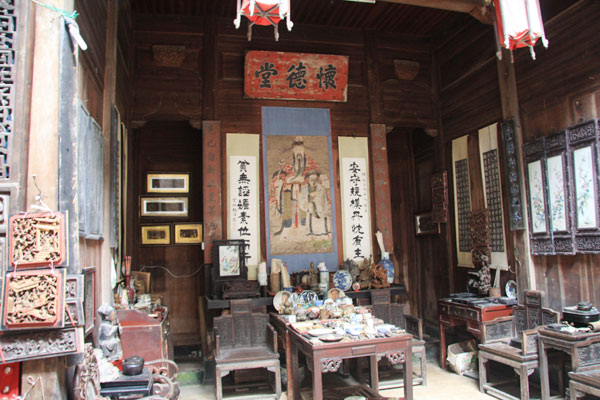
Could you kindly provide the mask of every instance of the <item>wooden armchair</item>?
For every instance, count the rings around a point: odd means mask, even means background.
[[[281,392],[281,382],[279,354],[277,350],[277,334],[269,323],[268,313],[253,313],[251,309],[251,300],[245,299],[243,300],[230,300],[231,308],[231,314],[215,317],[213,321],[215,336],[215,389],[216,399],[221,400],[223,396],[222,378],[234,370],[238,370],[258,368],[264,368],[275,374],[275,394],[260,397],[279,399]]]
[[[403,306],[404,305],[390,302],[390,289],[381,289],[371,292],[371,304],[372,314],[376,317],[382,319],[384,322],[392,324],[401,328],[413,335],[412,346],[412,353],[418,357],[420,362],[420,369],[413,368],[414,373],[413,380],[413,385],[426,385],[426,353],[425,342],[423,339],[423,329],[422,320],[418,318],[404,313]],[[381,379],[379,385],[379,389],[386,389],[399,387],[403,387],[404,379],[391,379],[389,380]],[[380,363],[386,363],[385,358]]]
[[[539,291],[529,290],[524,292],[525,302],[514,307],[513,316],[500,318],[495,320],[483,323],[482,332],[482,342],[479,346],[479,383],[480,391],[502,399],[529,399],[529,376],[539,366],[537,338],[537,327],[557,322],[559,318],[559,313],[542,306],[543,300],[543,292]],[[488,365],[490,360],[512,367],[520,377],[520,397],[514,396],[500,389],[503,382],[493,384],[488,382]]]

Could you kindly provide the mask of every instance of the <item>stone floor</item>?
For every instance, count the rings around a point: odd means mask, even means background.
[[[414,386],[414,400],[465,400],[492,399],[492,397],[479,392],[478,387],[478,381],[465,376],[460,376],[450,371],[442,370],[437,363],[427,363],[427,386]],[[214,386],[194,384],[181,386],[181,391],[180,400],[211,400],[215,399]],[[390,399],[401,398],[403,395],[403,388],[395,389],[381,390],[380,394]],[[281,400],[288,400],[285,391],[281,397]],[[310,396],[302,396],[308,399]]]

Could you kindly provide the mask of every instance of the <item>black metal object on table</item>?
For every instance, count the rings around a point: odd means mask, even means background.
[[[596,307],[593,307],[591,303],[587,302],[579,302],[576,306],[564,307],[563,310],[563,321],[572,324],[577,327],[587,327],[591,323],[600,320],[600,313]]]
[[[134,399],[146,396],[150,396],[152,393],[153,379],[149,368],[143,368],[142,374],[136,375],[125,375],[121,373],[118,378],[112,381],[101,383],[101,395],[117,400]]]

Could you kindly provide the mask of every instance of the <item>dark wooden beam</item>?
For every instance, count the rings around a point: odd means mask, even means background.
[[[394,3],[408,5],[440,9],[457,12],[468,13],[483,23],[492,23],[493,14],[488,7],[491,2],[488,0],[379,0]]]

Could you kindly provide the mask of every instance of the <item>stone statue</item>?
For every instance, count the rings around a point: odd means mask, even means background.
[[[105,357],[110,361],[118,360],[122,358],[122,351],[120,339],[118,335],[118,326],[114,319],[114,308],[110,305],[104,302],[97,311],[102,321],[99,330],[99,346],[102,350]]]

